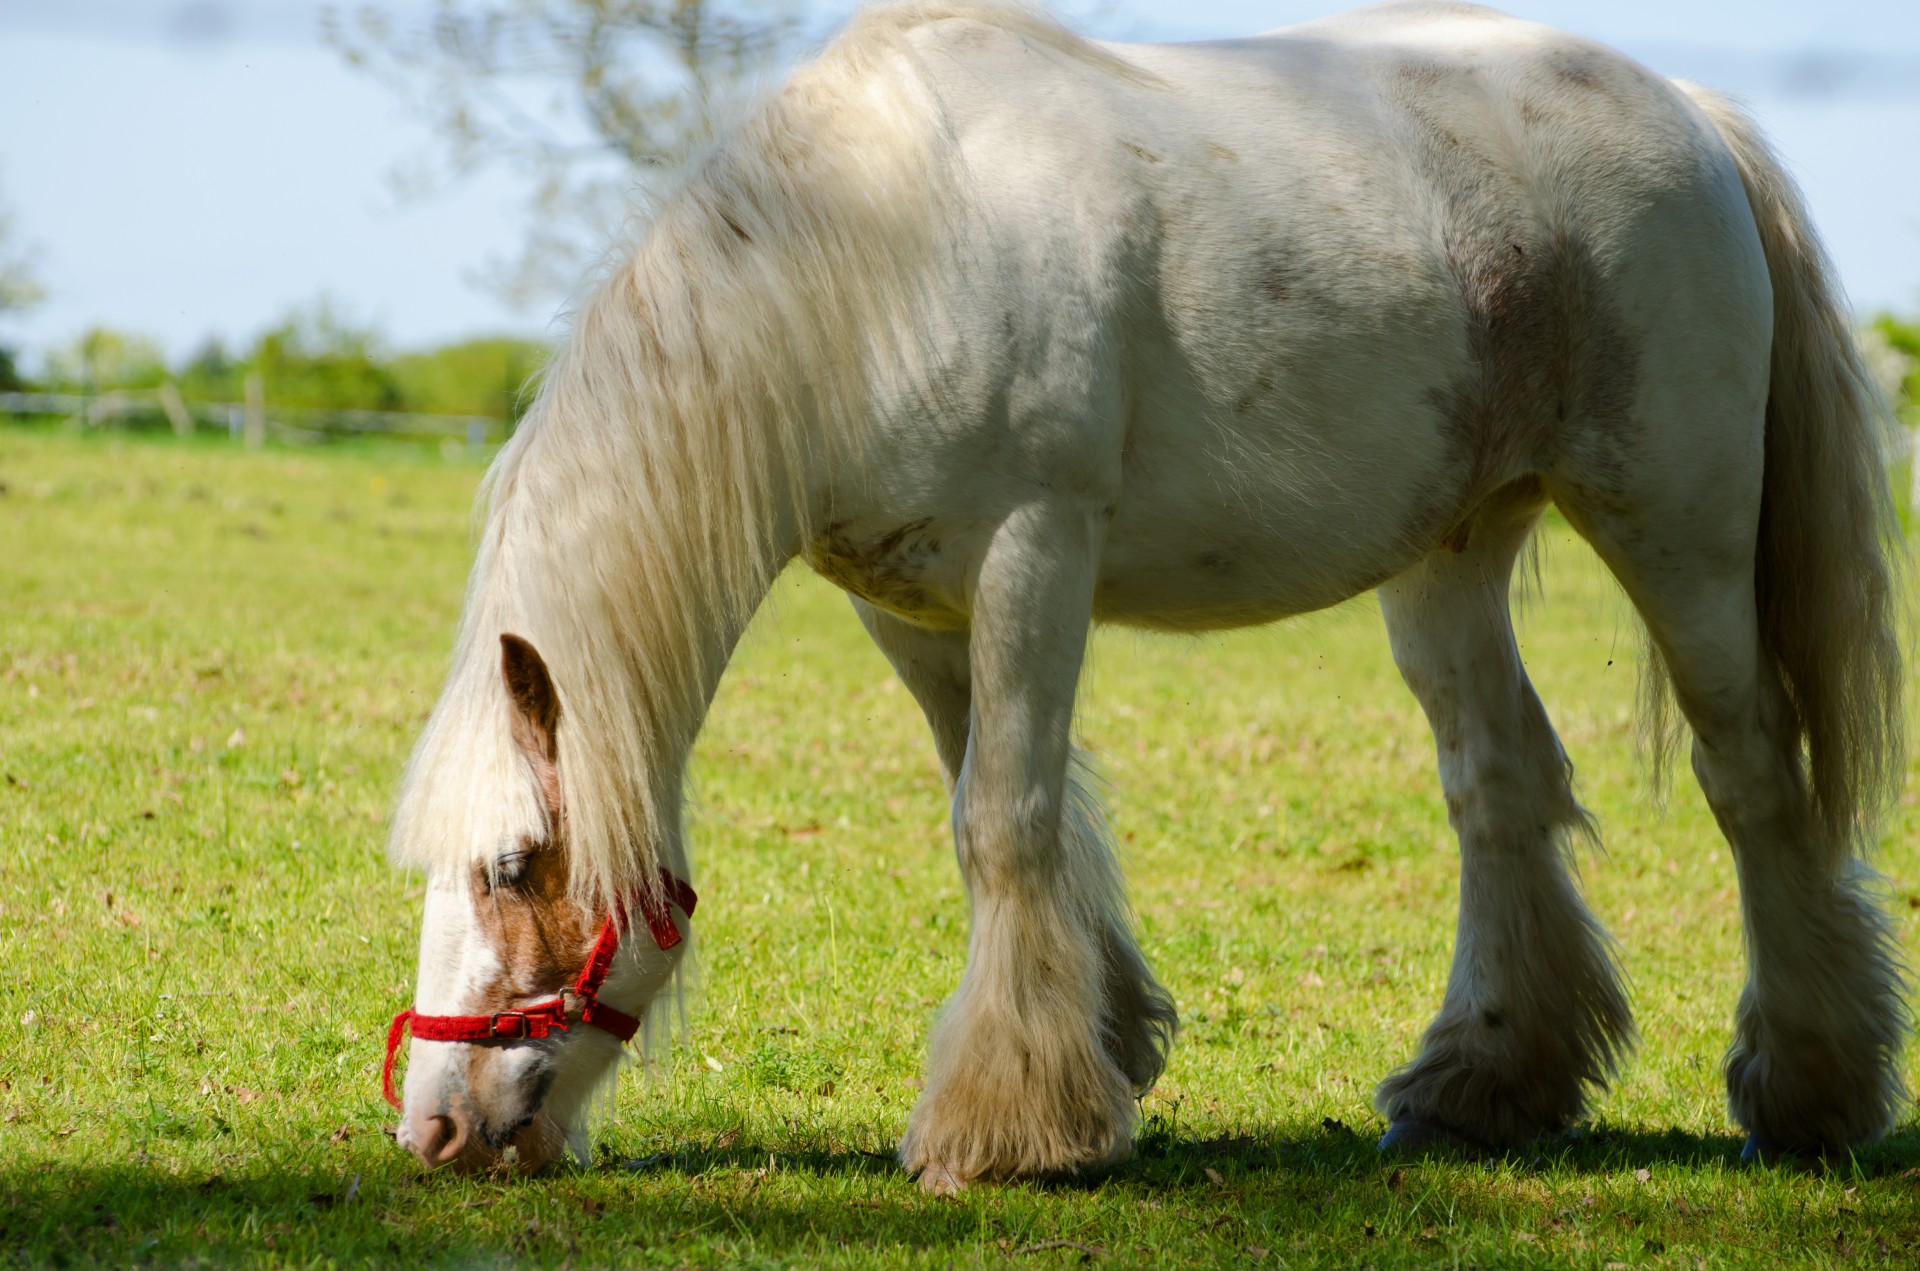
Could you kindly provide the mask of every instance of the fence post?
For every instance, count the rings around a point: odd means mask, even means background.
[[[256,371],[248,374],[245,381],[245,444],[247,449],[256,450],[263,446],[265,433],[264,385],[260,373]]]
[[[1920,425],[1911,432],[1912,453],[1910,499],[1910,507],[1916,512],[1920,512]]]
[[[466,432],[466,444],[470,453],[479,453],[484,449],[486,438],[487,421],[479,418],[473,418],[468,421]]]
[[[170,381],[162,384],[158,391],[160,403],[176,435],[183,438],[192,436],[193,420],[176,385]]]

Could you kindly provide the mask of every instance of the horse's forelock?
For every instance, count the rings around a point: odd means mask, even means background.
[[[396,807],[390,840],[390,855],[400,865],[432,872],[463,868],[496,852],[501,844],[547,833],[547,810],[533,772],[514,739],[506,692],[499,672],[498,634],[488,640],[482,633],[496,623],[492,606],[471,595],[448,681],[411,754]],[[479,651],[482,644],[491,644],[491,659]]]

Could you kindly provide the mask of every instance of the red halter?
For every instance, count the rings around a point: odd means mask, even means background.
[[[553,1029],[567,1030],[575,1019],[608,1033],[625,1043],[638,1031],[640,1020],[598,1000],[598,993],[614,959],[627,918],[625,905],[619,905],[610,913],[572,989],[553,998],[515,1010],[486,1015],[424,1015],[407,1008],[397,1013],[389,1027],[383,1071],[383,1092],[388,1102],[397,1109],[403,1107],[393,1085],[394,1062],[409,1025],[418,1040],[477,1042],[547,1037]],[[658,947],[664,951],[679,945],[683,938],[669,907],[643,892],[638,896],[641,912]],[[665,898],[692,917],[698,899],[690,884],[661,867]]]

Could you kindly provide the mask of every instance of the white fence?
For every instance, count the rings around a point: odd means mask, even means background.
[[[65,416],[83,426],[96,426],[131,417],[166,418],[176,433],[187,437],[203,427],[224,430],[234,439],[256,449],[268,434],[299,444],[314,444],[337,436],[386,436],[463,443],[467,450],[478,453],[510,432],[510,424],[490,417],[266,406],[251,379],[247,402],[186,402],[172,384],[145,392],[117,391],[96,395],[0,392],[0,415]],[[1911,475],[1910,504],[1920,514],[1920,429],[1910,430]]]

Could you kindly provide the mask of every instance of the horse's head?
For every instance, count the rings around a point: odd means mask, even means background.
[[[547,666],[531,643],[503,634],[500,681],[486,685],[505,699],[514,742],[529,789],[502,792],[497,825],[467,809],[472,852],[430,865],[408,1062],[397,1141],[430,1168],[485,1169],[506,1161],[508,1148],[518,1169],[537,1170],[568,1149],[585,1159],[585,1115],[593,1091],[614,1070],[622,1041],[670,979],[681,954],[691,892],[638,904],[630,918],[581,901],[569,887],[567,817],[561,796],[558,737],[566,725]],[[403,1021],[396,1019],[387,1057],[391,1064]],[[513,812],[530,804],[543,816]]]

